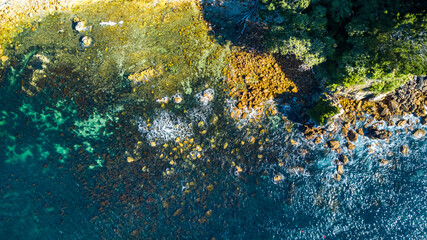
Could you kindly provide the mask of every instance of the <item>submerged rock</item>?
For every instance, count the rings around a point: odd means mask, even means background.
[[[181,94],[178,93],[174,95],[173,98],[175,103],[180,104],[183,100],[183,98]]]
[[[390,162],[388,160],[382,159],[380,161],[381,166],[382,165],[386,165]]]
[[[413,133],[413,137],[416,139],[420,139],[425,136],[426,132],[426,131],[422,129],[418,129]]]
[[[406,155],[407,153],[408,155],[409,150],[407,146],[406,145],[402,145],[400,148],[400,151],[401,153]]]
[[[284,177],[282,174],[276,174],[273,179],[274,183],[276,184],[282,181],[283,181]]]
[[[83,48],[88,48],[92,46],[93,44],[93,39],[91,37],[85,36],[81,38],[80,43]]]
[[[338,174],[342,175],[344,170],[344,165],[339,165],[338,164],[337,169]]]

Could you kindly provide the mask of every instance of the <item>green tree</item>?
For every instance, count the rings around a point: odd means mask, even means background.
[[[418,75],[424,75],[427,71],[426,57],[427,47],[427,28],[426,5],[416,1],[390,0],[314,0],[310,1],[272,0],[261,0],[265,7],[262,15],[270,27],[267,36],[267,45],[272,51],[284,54],[293,54],[309,67],[316,67],[322,78],[326,76],[328,86],[333,87],[339,85],[349,86],[363,82],[365,78],[383,79],[391,89],[399,85],[405,77],[411,74]]]

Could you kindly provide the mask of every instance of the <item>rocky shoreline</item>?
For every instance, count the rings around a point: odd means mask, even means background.
[[[316,144],[326,143],[325,146],[340,154],[337,166],[337,179],[342,169],[342,165],[348,163],[348,156],[342,154],[343,150],[353,151],[356,143],[360,137],[365,137],[387,141],[393,133],[379,126],[382,122],[388,126],[394,126],[405,127],[405,131],[412,132],[415,139],[422,139],[426,133],[423,129],[413,129],[413,122],[406,121],[403,117],[412,114],[420,118],[421,124],[427,124],[427,118],[425,106],[427,102],[427,90],[426,77],[415,77],[399,88],[379,98],[365,96],[362,100],[359,95],[337,92],[329,94],[328,99],[341,109],[340,113],[331,119],[326,126],[317,126],[308,120],[307,109],[319,96],[322,91],[319,81],[314,78],[314,74],[311,70],[301,68],[301,62],[296,61],[292,56],[279,56],[266,53],[262,45],[263,27],[251,22],[249,16],[245,21],[245,33],[234,41],[236,49],[229,65],[230,69],[235,71],[228,72],[228,79],[229,95],[237,99],[240,104],[232,114],[231,118],[246,118],[249,114],[251,109],[255,109],[258,116],[267,111],[263,106],[265,102],[274,99],[281,106],[288,104],[296,98],[298,108],[290,107],[293,115],[298,115],[298,119],[288,118],[292,121],[302,123],[302,131],[307,141],[312,141]],[[204,17],[210,12],[213,17],[217,17],[222,14],[225,21],[233,16],[242,16],[242,12],[228,6],[213,2],[205,1],[200,6],[205,10]],[[15,12],[14,8],[2,8],[3,16],[8,16],[16,21],[25,15],[17,15],[20,11]],[[215,37],[220,39],[221,21],[217,25],[210,23]],[[44,3],[51,7],[55,7],[47,1],[39,1],[32,9],[41,9],[40,4]],[[64,3],[64,7],[81,1],[64,0],[59,2]],[[278,109],[268,108],[268,113],[272,115],[282,110]],[[401,154],[408,154],[408,146],[401,146]],[[333,138],[334,133],[344,137],[344,142]],[[356,121],[365,123],[363,127],[356,126]],[[229,32],[240,32],[241,28],[237,27],[235,29]],[[32,81],[27,88],[38,85]],[[151,68],[138,73],[155,70]],[[262,81],[255,82],[251,79],[257,79]],[[135,84],[144,84],[134,80]],[[5,57],[1,61],[6,62]],[[230,3],[234,1],[224,1]],[[225,39],[231,41],[234,39]]]
[[[426,134],[425,129],[418,129],[413,126],[419,122],[423,125],[427,125],[427,118],[425,106],[427,105],[427,85],[425,76],[415,77],[404,85],[387,95],[379,101],[372,101],[371,99],[359,100],[352,99],[336,93],[332,98],[340,108],[342,112],[329,121],[327,125],[318,127],[308,123],[303,125],[302,130],[307,141],[312,141],[316,144],[321,144],[323,138],[326,142],[325,146],[338,153],[339,157],[335,162],[337,169],[335,179],[340,180],[343,173],[343,167],[348,163],[348,156],[340,152],[346,149],[351,153],[355,148],[355,144],[360,137],[365,137],[375,140],[383,140],[388,142],[393,133],[386,128],[395,126],[403,128],[405,132],[412,134],[413,138],[419,140],[424,138]],[[409,147],[404,144],[399,147],[401,154],[405,155],[409,154]],[[331,137],[335,134],[343,135],[344,141],[339,141]],[[412,115],[420,119],[415,121],[409,121],[404,116]],[[380,165],[387,165],[388,161],[384,159],[379,159]],[[357,127],[356,121],[365,123],[362,127]],[[402,131],[397,129],[396,134]]]

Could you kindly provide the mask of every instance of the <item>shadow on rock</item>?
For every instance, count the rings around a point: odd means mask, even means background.
[[[279,54],[273,54],[276,60],[287,77],[297,86],[298,90],[297,92],[287,92],[278,96],[278,100],[282,105],[283,107],[278,109],[291,120],[295,122],[306,123],[309,119],[307,111],[310,106],[318,99],[322,92],[318,81],[311,70],[312,69],[304,68],[302,62],[296,59],[296,57],[292,55],[288,55],[284,56]]]
[[[237,46],[253,48],[259,49],[262,48],[263,34],[267,27],[261,21],[258,16],[258,12],[260,8],[261,4],[256,0],[240,1],[242,0],[225,0],[221,1],[213,0],[201,0],[201,4],[204,18],[210,25],[212,29],[212,33],[217,41],[221,44],[224,44],[228,41]]]

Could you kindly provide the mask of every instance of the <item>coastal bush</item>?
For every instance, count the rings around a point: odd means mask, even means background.
[[[427,39],[426,35],[427,25],[426,4],[418,1],[406,1],[354,0],[350,1],[328,0],[297,1],[285,0],[261,0],[264,5],[261,15],[269,25],[269,29],[267,33],[266,44],[271,51],[283,54],[293,54],[308,67],[314,67],[320,78],[325,78],[327,86],[333,89],[340,84],[347,87],[364,82],[365,78],[376,79],[388,78],[392,74],[395,79],[407,78],[410,74],[417,75],[423,75],[427,73]],[[401,81],[389,80],[380,90],[384,91],[395,88]]]
[[[326,123],[332,117],[336,114],[341,110],[337,107],[332,105],[330,101],[326,99],[322,98],[321,98],[310,108],[308,112],[311,119],[318,123],[322,125]]]
[[[409,79],[407,78],[386,78],[384,79],[371,85],[369,89],[371,91],[375,94],[379,94],[389,92],[399,87],[403,84]]]

